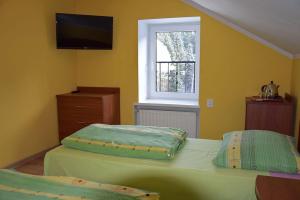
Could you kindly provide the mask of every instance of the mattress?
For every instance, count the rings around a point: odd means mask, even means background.
[[[170,199],[174,200],[181,199],[197,200],[202,199],[217,200],[221,199],[226,200],[255,200],[255,180],[257,175],[267,175],[269,173],[250,170],[231,169],[219,168],[212,164],[212,160],[215,156],[221,144],[221,141],[196,139],[188,139],[185,145],[172,160],[156,160],[129,158],[105,155],[81,151],[60,146],[46,154],[45,161],[45,175],[66,176],[73,176],[99,182],[129,186],[160,193],[161,199],[166,200]]]

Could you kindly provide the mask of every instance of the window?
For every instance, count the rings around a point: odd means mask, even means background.
[[[139,96],[140,102],[143,100],[182,100],[187,100],[198,101],[199,91],[199,74],[200,28],[199,24],[200,18],[177,18],[175,19],[171,19],[141,20],[149,22],[144,24],[139,23]]]

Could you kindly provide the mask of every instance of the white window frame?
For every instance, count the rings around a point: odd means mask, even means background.
[[[138,21],[138,102],[148,104],[165,104],[188,105],[199,106],[200,80],[200,17],[196,17],[165,18],[159,19],[144,19]],[[195,73],[195,93],[191,94],[187,93],[167,92],[156,92],[156,57],[154,60],[153,56],[157,57],[156,56],[156,39],[157,38],[153,39],[153,33],[151,40],[151,31],[153,32],[155,29],[165,31],[178,31],[189,30],[197,32],[196,43],[197,43],[196,48]],[[153,49],[153,44],[155,45]]]
[[[148,45],[150,55],[148,57],[148,79],[150,83],[147,87],[148,95],[148,99],[155,99],[178,100],[198,100],[199,94],[199,69],[200,63],[199,65],[200,57],[200,24],[184,23],[170,23],[168,24],[160,24],[150,25],[148,30],[149,32],[148,38],[149,40]],[[196,48],[195,71],[195,93],[190,93],[168,92],[156,92],[156,75],[157,47],[157,43],[156,32],[176,32],[185,31],[196,31]]]

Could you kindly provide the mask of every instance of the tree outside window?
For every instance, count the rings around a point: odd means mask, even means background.
[[[196,31],[175,31],[173,32],[156,32],[156,46],[157,50],[156,63],[156,92],[166,92],[189,93],[195,93],[195,74],[196,52]]]

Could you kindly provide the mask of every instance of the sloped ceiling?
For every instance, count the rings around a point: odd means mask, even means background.
[[[300,0],[186,0],[187,3],[199,5],[199,8],[203,8],[208,10],[227,21],[241,28],[270,43],[274,46],[296,57],[300,57]]]

